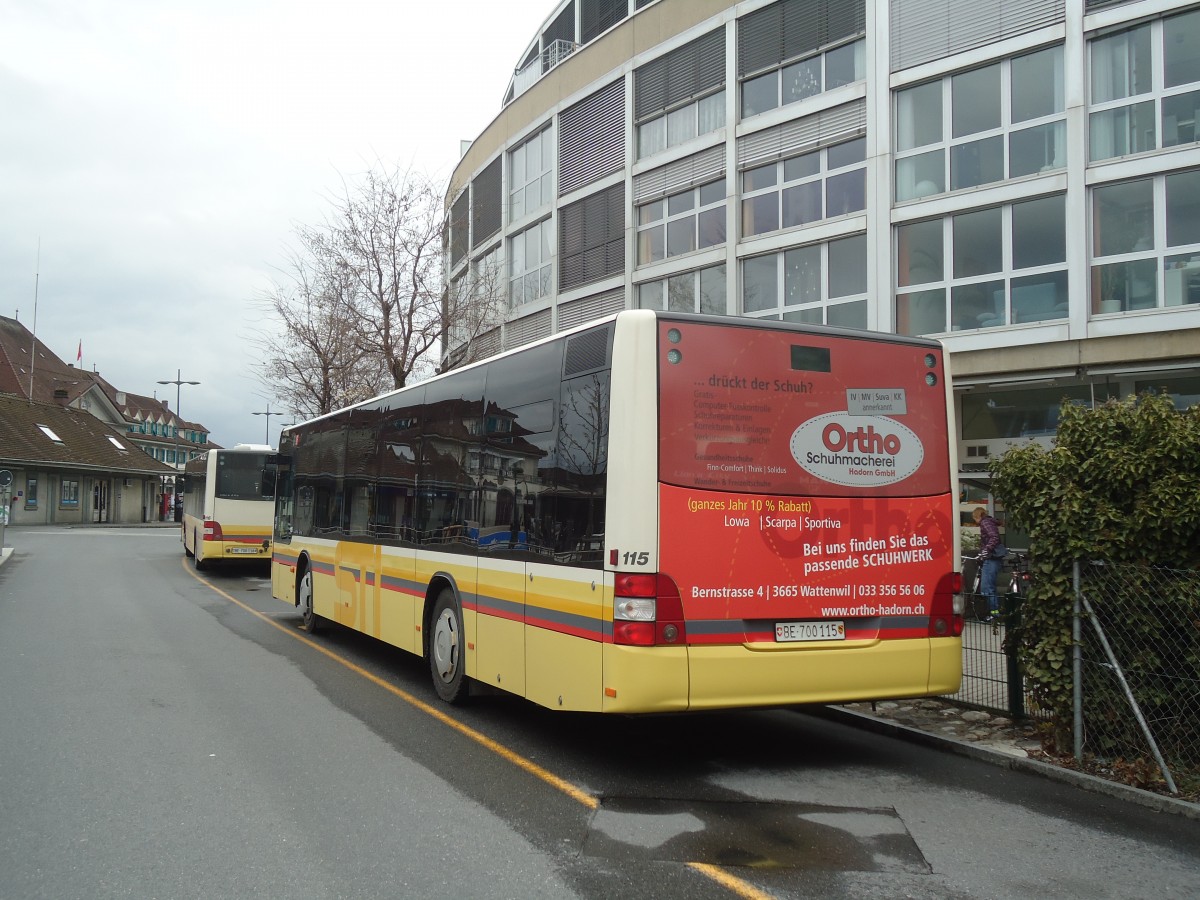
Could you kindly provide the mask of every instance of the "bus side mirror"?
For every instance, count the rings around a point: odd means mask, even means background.
[[[175,480],[176,488],[176,493],[183,494],[191,492],[191,477],[187,475],[178,475]]]

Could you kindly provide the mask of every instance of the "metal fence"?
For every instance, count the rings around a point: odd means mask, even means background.
[[[1072,671],[1074,690],[1072,731],[1075,757],[1159,770],[1170,792],[1179,793],[1179,781],[1188,792],[1200,791],[1200,571],[1089,562],[1076,565]],[[1018,577],[1024,561],[1020,559],[1003,570],[997,583],[1012,586],[1002,597],[1002,615],[988,622],[986,599],[977,593],[967,593],[963,648],[963,682],[959,692],[945,699],[1017,718],[1051,719],[1051,712],[1037,708],[1018,662],[1016,642],[1025,595]]]
[[[962,704],[1017,718],[1048,718],[1048,712],[1035,708],[1029,687],[1021,674],[1016,651],[1015,634],[1020,623],[1021,609],[1028,583],[1027,556],[1014,552],[1005,562],[997,578],[1001,614],[993,619],[989,615],[990,601],[976,590],[966,592],[963,643],[963,677],[960,691],[945,698]],[[963,566],[964,582],[969,587],[976,587],[975,559],[966,559]]]
[[[1159,767],[1170,791],[1177,792],[1176,781],[1182,779],[1191,787],[1200,784],[1200,571],[1095,563],[1076,565],[1075,697],[1074,728],[1076,757],[1089,756],[1104,760],[1150,761]]]

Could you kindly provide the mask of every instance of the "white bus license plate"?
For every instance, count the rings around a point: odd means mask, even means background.
[[[843,621],[835,620],[828,621],[796,622],[777,623],[775,630],[777,642],[790,642],[840,640],[845,640],[845,627]]]
[[[260,552],[259,547],[235,547],[229,548],[228,552],[234,554],[256,554]]]

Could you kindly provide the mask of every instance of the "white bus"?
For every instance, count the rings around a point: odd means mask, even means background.
[[[942,347],[931,340],[769,321],[630,310],[283,431],[271,584],[274,596],[297,607],[306,629],[334,622],[426,658],[441,699],[456,703],[476,681],[557,710],[635,713],[952,694],[960,681],[962,616],[950,384]]]
[[[269,561],[271,557],[271,536],[275,499],[276,470],[272,460],[274,451],[266,445],[239,444],[232,449],[210,450],[187,463],[178,484],[183,497],[182,538],[185,555],[192,559],[197,569],[203,569],[213,561]]]

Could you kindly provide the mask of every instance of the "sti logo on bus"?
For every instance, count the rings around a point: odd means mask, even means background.
[[[815,417],[800,425],[791,435],[790,448],[792,456],[803,469],[817,478],[839,485],[855,487],[877,487],[902,481],[916,472],[924,459],[924,448],[916,433],[894,419],[883,416],[853,416],[842,411]]]

